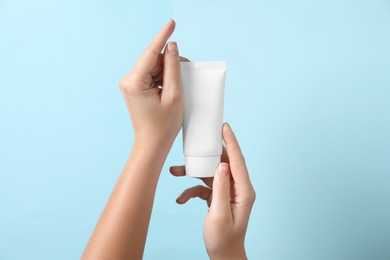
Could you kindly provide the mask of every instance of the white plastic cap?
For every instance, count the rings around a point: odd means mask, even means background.
[[[220,162],[220,156],[198,156],[200,157],[192,156],[185,156],[185,167],[187,176],[196,177],[214,177],[217,168]]]

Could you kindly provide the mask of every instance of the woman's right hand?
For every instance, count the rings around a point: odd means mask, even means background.
[[[205,220],[203,234],[207,251],[211,259],[222,259],[226,260],[231,259],[247,259],[244,245],[244,241],[251,210],[255,200],[256,195],[250,180],[244,157],[234,134],[228,123],[223,125],[223,137],[226,147],[222,156],[222,162],[217,169],[214,178],[201,178],[208,187],[200,185],[185,190],[177,199],[177,203],[182,204],[186,203],[189,199],[197,197],[207,201],[210,208]],[[172,166],[169,171],[175,176],[185,176],[185,170],[184,166]]]

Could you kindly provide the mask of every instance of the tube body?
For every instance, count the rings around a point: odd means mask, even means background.
[[[181,73],[184,92],[184,105],[183,136],[183,147],[185,158],[186,175],[194,177],[213,177],[217,167],[220,162],[220,157],[222,153],[222,132],[224,99],[224,93],[226,70],[226,62],[181,62]]]

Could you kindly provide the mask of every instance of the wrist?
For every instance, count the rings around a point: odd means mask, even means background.
[[[247,254],[242,254],[244,255],[230,256],[232,255],[221,257],[214,257],[210,256],[210,260],[248,260],[247,256],[245,255]]]
[[[166,137],[165,141],[163,138],[149,137],[150,138],[138,137],[136,136],[133,143],[133,147],[132,150],[135,151],[140,151],[149,153],[155,156],[160,156],[158,157],[165,155],[165,156],[169,153],[171,146],[172,148],[173,141],[168,140]]]
[[[217,257],[209,256],[210,258],[210,260],[248,260],[248,259],[245,253],[244,254],[238,255],[231,256],[233,255],[225,256]]]
[[[172,145],[172,142],[168,142],[167,140],[163,140],[156,138],[150,137],[152,138],[147,139],[136,137],[134,140],[130,158],[135,159],[136,157],[139,164],[143,162],[152,166],[156,171],[160,172]]]
[[[169,151],[177,135],[177,134],[173,136],[169,135],[164,135],[162,134],[157,130],[151,133],[149,132],[151,131],[137,131],[135,132],[134,145],[143,149],[164,149]]]
[[[247,260],[246,252],[244,247],[233,250],[229,249],[225,250],[222,251],[224,252],[216,253],[212,253],[214,254],[209,253],[209,256],[211,260]]]

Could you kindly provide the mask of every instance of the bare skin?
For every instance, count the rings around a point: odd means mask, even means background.
[[[121,79],[119,85],[130,115],[134,131],[135,138],[129,158],[118,180],[83,253],[81,259],[142,259],[157,184],[163,165],[182,124],[184,108],[184,103],[182,84],[180,74],[180,61],[189,61],[179,55],[177,42],[167,42],[175,27],[175,22],[171,19],[160,31],[144,51],[136,64],[129,73]],[[238,192],[237,207],[229,202],[230,189],[224,189],[230,185],[230,168],[235,184],[237,179],[241,191],[247,187],[252,195],[253,187],[248,184],[249,179],[243,159],[240,154],[238,143],[234,143],[232,132],[224,132],[224,137],[231,165],[224,164],[219,168],[228,175],[218,175],[214,180],[214,185],[225,188],[214,188],[214,198],[211,202],[210,211],[214,212],[205,223],[205,238],[206,247],[212,259],[225,259],[222,251],[227,249],[226,245],[231,243],[226,253],[231,253],[233,248],[235,259],[242,259],[246,258],[243,244],[246,228],[245,219],[249,219],[250,209],[243,207],[243,202],[252,205],[245,194]],[[237,233],[234,225],[225,235],[231,237],[227,240],[214,234],[221,226],[221,222],[213,219],[218,216],[222,217],[225,224],[241,223]],[[177,167],[172,172],[178,176],[183,174],[183,168]],[[233,221],[234,216],[240,217],[240,222],[226,222]],[[187,193],[196,196],[196,192],[192,191]],[[150,86],[163,86],[158,88]]]
[[[125,76],[121,80],[119,84],[127,106],[133,125],[135,136],[133,147],[128,160],[116,184],[107,204],[83,253],[82,259],[142,259],[153,203],[156,187],[164,162],[182,123],[183,113],[183,93],[180,75],[180,61],[176,42],[169,42],[166,47],[166,42],[174,30],[175,22],[171,19],[161,30],[142,54],[134,68]],[[163,81],[164,89],[149,88],[154,83]],[[160,53],[165,45],[164,54]]]
[[[207,201],[207,203],[210,208],[205,219],[203,233],[205,245],[210,258],[214,260],[223,259],[227,260],[232,259],[247,259],[244,245],[244,241],[250,214],[256,195],[250,180],[244,157],[241,152],[238,142],[232,130],[228,124],[225,124],[223,128],[223,136],[226,147],[223,152],[221,160],[222,161],[217,170],[214,178],[200,178],[207,186],[198,185],[185,190],[177,199],[177,203],[182,204],[186,203],[189,199],[197,197]],[[175,176],[185,176],[185,170],[184,166],[172,166],[169,171]]]

